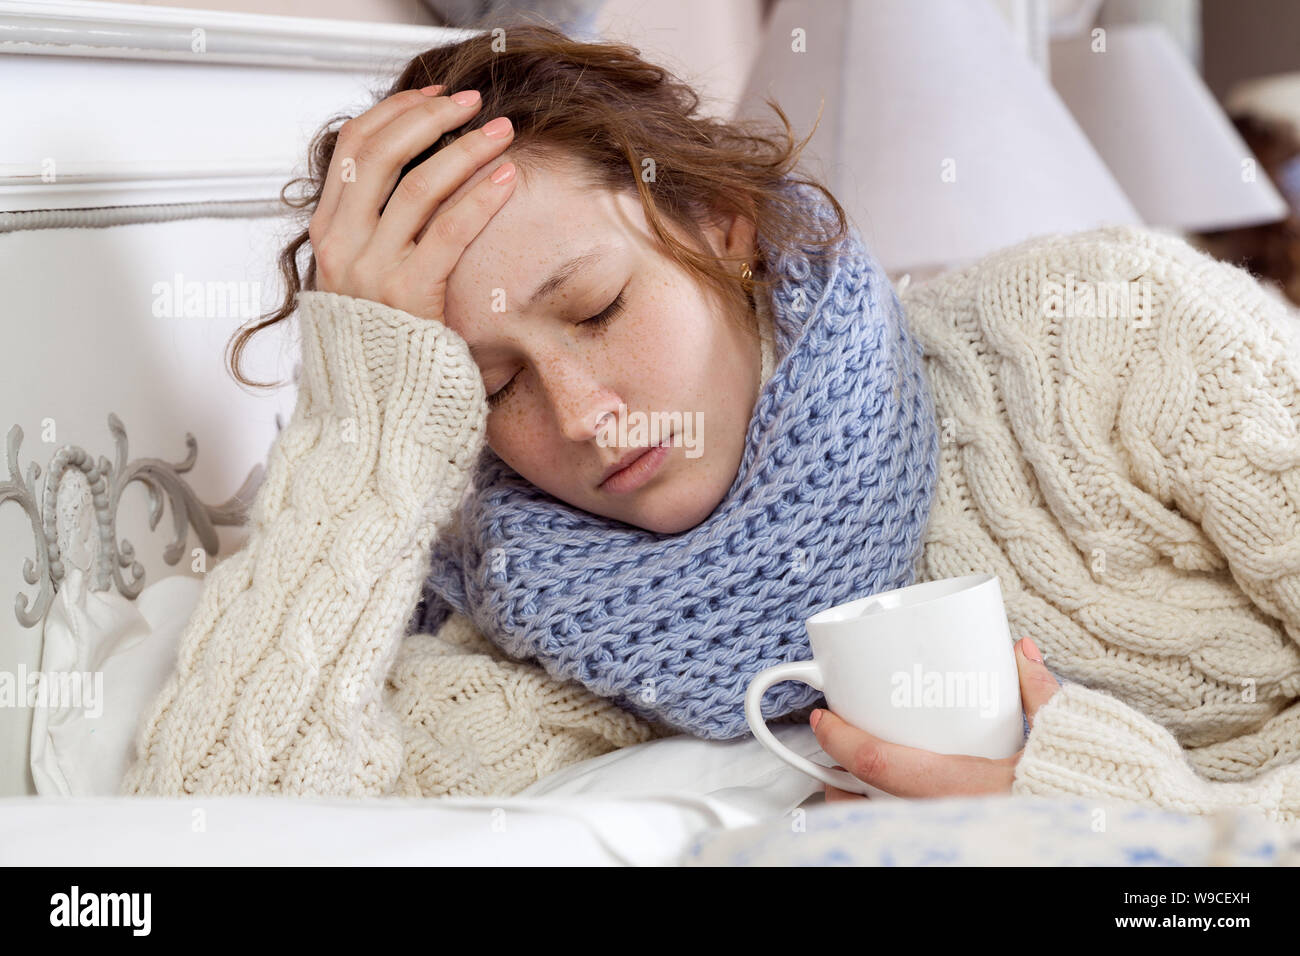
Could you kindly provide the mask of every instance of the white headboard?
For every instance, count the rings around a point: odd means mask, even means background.
[[[66,560],[95,560],[91,587],[114,587],[129,597],[164,575],[199,573],[193,567],[238,548],[243,539],[237,521],[256,484],[277,424],[293,409],[293,387],[258,393],[236,384],[225,369],[225,346],[232,332],[279,301],[275,254],[295,230],[278,214],[277,195],[286,181],[304,170],[307,140],[331,114],[363,110],[413,53],[466,36],[465,31],[58,0],[38,3],[0,2],[0,143],[0,335],[0,424],[8,453],[0,483],[0,607],[0,672],[32,674],[40,665],[41,616],[59,586]],[[0,706],[0,795],[35,793],[27,762],[31,710]],[[290,380],[297,346],[279,327],[260,335],[246,354],[245,372],[260,381]],[[106,465],[88,541],[53,526],[56,500],[88,493],[84,475]]]

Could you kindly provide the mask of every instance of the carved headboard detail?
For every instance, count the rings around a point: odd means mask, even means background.
[[[165,562],[174,566],[184,554],[190,525],[207,555],[215,556],[220,549],[215,525],[242,525],[264,475],[263,465],[255,465],[233,497],[218,505],[203,504],[182,476],[193,468],[199,453],[194,435],[186,433],[187,455],[176,464],[156,458],[129,459],[127,433],[117,414],[109,413],[108,426],[116,441],[116,463],[102,456],[97,460],[79,445],[59,446],[49,461],[43,486],[37,488],[42,468],[32,461],[24,479],[18,460],[23,431],[17,424],[8,431],[6,447],[9,480],[0,482],[0,507],[12,499],[27,512],[33,529],[36,560],[27,559],[22,567],[25,581],[41,588],[33,604],[20,592],[15,599],[15,612],[21,625],[31,627],[42,620],[65,577],[64,558],[86,571],[93,590],[108,590],[111,582],[128,599],[136,599],[144,585],[144,571],[129,540],[117,541],[116,520],[122,493],[131,482],[141,481],[149,492],[149,529],[154,530],[163,516],[164,494],[172,508],[174,537],[162,552]],[[276,415],[277,431],[283,427],[281,417]],[[98,534],[92,533],[92,513]]]

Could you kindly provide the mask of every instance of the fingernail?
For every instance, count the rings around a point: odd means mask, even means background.
[[[815,731],[823,715],[823,709],[814,709],[810,716],[810,723],[813,730]]]
[[[503,184],[509,180],[514,174],[515,170],[515,165],[511,162],[507,162],[498,167],[491,175],[491,181],[496,184]]]
[[[1040,651],[1030,637],[1026,637],[1022,639],[1022,649],[1027,659],[1037,662],[1042,663],[1043,659]]]
[[[480,95],[477,91],[471,90],[464,90],[453,95],[449,98],[459,105],[468,107],[479,101]]]
[[[482,129],[485,136],[494,138],[504,136],[511,130],[511,123],[509,119],[505,117],[497,117],[490,122],[484,125]]]
[[[442,92],[444,85],[432,85],[419,89],[420,92],[428,96],[435,96]]]

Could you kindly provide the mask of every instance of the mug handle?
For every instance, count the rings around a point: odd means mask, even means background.
[[[747,721],[756,739],[792,767],[838,789],[866,796],[870,795],[865,783],[847,772],[819,765],[795,753],[780,743],[768,727],[761,713],[761,701],[767,690],[776,683],[793,679],[823,691],[822,673],[815,660],[780,664],[763,670],[751,680],[745,698],[745,712]]]

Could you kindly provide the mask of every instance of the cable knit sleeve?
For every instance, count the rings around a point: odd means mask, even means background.
[[[1225,806],[1254,806],[1279,819],[1294,821],[1300,813],[1300,762],[1293,760],[1300,715],[1296,645],[1300,643],[1300,351],[1294,314],[1244,270],[1214,260],[1176,238],[1149,231],[1111,232],[1092,254],[1093,276],[1155,285],[1155,313],[1119,320],[1139,323],[1113,372],[1123,382],[1110,418],[1133,485],[1196,525],[1212,547],[1204,551],[1191,537],[1170,551],[1175,562],[1211,575],[1225,566],[1233,581],[1258,609],[1281,624],[1270,644],[1228,627],[1209,644],[1195,649],[1194,667],[1217,677],[1217,687],[1207,685],[1202,709],[1247,732],[1185,752],[1171,732],[1113,696],[1079,685],[1066,685],[1040,712],[1016,771],[1015,792],[1116,797],[1183,811],[1204,812]],[[1256,701],[1291,701],[1261,723],[1241,724],[1232,701]],[[1061,356],[1065,365],[1088,350],[1082,346]],[[1062,401],[1076,402],[1081,390],[1062,393]],[[1161,657],[1176,653],[1176,634]],[[1170,593],[1171,611],[1181,599]],[[1154,682],[1143,693],[1160,693]]]
[[[275,793],[357,796],[390,793],[403,771],[405,730],[385,701],[384,685],[418,598],[429,545],[454,514],[483,441],[487,410],[482,381],[462,339],[448,327],[373,302],[311,291],[298,297],[303,370],[295,410],[272,447],[263,484],[250,510],[249,536],[243,548],[212,568],[179,645],[176,667],[142,722],[122,792],[153,795]]]
[[[403,642],[388,680],[388,704],[401,721],[406,757],[394,793],[400,796],[511,796],[565,766],[627,746],[678,733],[671,728],[647,723],[575,682],[554,679],[535,663],[514,660],[488,641],[462,613],[452,613],[435,634],[412,634]]]
[[[1271,819],[1294,824],[1300,817],[1300,763],[1278,765],[1246,781],[1210,781],[1194,772],[1178,742],[1168,730],[1113,696],[1076,684],[1066,684],[1039,711],[1015,771],[1012,793],[1046,796],[1070,795],[1091,799],[1109,798],[1186,813],[1210,813],[1226,807],[1249,807],[1261,810]]]

